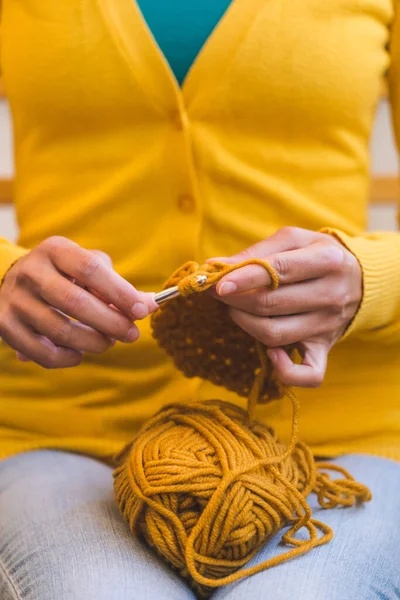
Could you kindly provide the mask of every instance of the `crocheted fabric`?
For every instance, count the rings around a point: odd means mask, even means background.
[[[254,259],[235,265],[229,265],[218,262],[201,266],[195,262],[188,262],[178,269],[165,284],[164,289],[178,285],[181,296],[162,304],[152,317],[153,334],[158,343],[173,359],[176,366],[188,377],[199,377],[226,388],[248,399],[252,391],[258,402],[264,403],[270,400],[281,398],[284,394],[285,390],[276,377],[265,347],[236,325],[230,317],[227,305],[214,298],[207,290],[228,273],[249,264],[259,264],[267,270],[271,277],[273,289],[278,287],[278,279],[275,272],[269,264],[261,260]],[[204,275],[208,278],[205,284],[199,284],[197,280],[199,275]],[[298,356],[296,349],[287,349],[294,360]],[[258,384],[260,389],[255,390]]]

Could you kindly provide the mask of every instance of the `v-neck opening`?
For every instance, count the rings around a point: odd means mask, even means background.
[[[177,81],[178,86],[182,90],[191,69],[209,39],[232,4],[233,0],[196,0],[192,3],[187,3],[187,0],[164,0],[160,4],[159,0],[131,0],[136,3],[144,21],[147,26],[152,37],[160,52],[164,57]]]
[[[221,81],[223,74],[236,54],[250,26],[265,0],[233,0],[224,13],[203,45],[180,85],[169,63],[152,33],[144,17],[136,0],[97,0],[105,24],[111,33],[116,45],[127,62],[134,78],[139,82],[144,92],[158,112],[185,110],[189,112],[201,110],[204,103],[209,101],[209,96],[214,94]]]
[[[188,70],[181,84],[179,82],[170,64],[147,22],[146,19],[141,10],[137,0],[127,0],[131,3],[133,8],[137,13],[142,26],[146,31],[154,46],[159,56],[160,60],[163,64],[178,93],[185,97],[185,90],[189,83],[191,78],[193,78],[198,63],[203,60],[203,56],[207,51],[208,45],[212,43],[213,37],[219,33],[219,29],[224,26],[224,21],[229,18],[229,14],[232,8],[237,2],[237,0],[233,0],[224,12],[207,38],[200,48]]]
[[[132,4],[135,11],[137,11],[139,19],[148,36],[151,40],[154,46],[156,51],[158,52],[160,61],[162,62],[166,71],[174,86],[180,94],[183,94],[183,87],[192,67],[197,59],[198,53],[195,58],[192,64],[185,76],[181,85],[179,82],[168,60],[160,46],[147,21],[141,9],[137,0],[129,0]]]

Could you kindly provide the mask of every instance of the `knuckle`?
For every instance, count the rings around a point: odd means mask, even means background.
[[[110,348],[111,344],[110,340],[104,336],[99,335],[94,342],[92,352],[95,354],[101,354]]]
[[[282,257],[277,258],[274,262],[274,267],[277,272],[279,277],[283,280],[287,277],[290,272],[290,260],[282,256]]]
[[[129,331],[133,325],[125,319],[121,319],[116,323],[114,328],[115,332],[113,336],[120,340],[126,340],[128,336]]]
[[[91,252],[106,264],[111,266],[112,264],[112,260],[110,256],[106,253],[100,250],[94,249],[96,250],[91,250]]]
[[[279,232],[283,235],[294,235],[296,232],[297,230],[298,229],[292,226],[285,226],[281,228],[280,227]]]
[[[69,342],[72,336],[74,326],[70,321],[60,322],[56,321],[52,327],[51,336],[53,340],[64,345]]]
[[[72,242],[66,238],[61,236],[51,236],[39,245],[37,249],[43,255],[54,265],[59,265],[63,260],[66,254],[71,247]]]
[[[333,312],[337,313],[341,313],[345,311],[347,307],[350,303],[350,297],[346,289],[344,289],[344,286],[337,286],[331,293],[330,301],[330,305],[333,310]]]
[[[78,366],[82,363],[83,359],[83,355],[77,352],[73,353],[75,354],[69,354],[68,357],[64,357],[60,360],[62,360],[62,366],[67,368],[72,367]]]
[[[48,370],[50,370],[54,369],[58,367],[57,358],[55,352],[49,351],[47,351],[43,357],[37,361],[39,365]]]
[[[103,336],[102,342],[101,343],[101,347],[103,352],[107,350],[111,347],[112,347],[114,343],[109,337]]]
[[[275,300],[275,295],[272,293],[262,292],[264,293],[260,294],[256,308],[256,313],[261,316],[266,316],[269,314],[276,308],[277,304]]]
[[[292,226],[284,226],[278,230],[277,235],[286,239],[290,240],[294,242],[299,239],[300,236],[302,231],[300,228]]]
[[[293,385],[294,382],[292,377],[289,372],[285,371],[281,371],[279,374],[279,378],[280,382],[284,385],[290,386]]]
[[[274,319],[266,318],[265,320],[266,322],[264,326],[263,339],[264,344],[269,347],[278,347],[282,345],[282,335],[279,327]]]
[[[318,370],[314,372],[310,379],[309,383],[309,387],[313,388],[317,388],[321,386],[324,380],[324,374],[323,372]]]
[[[47,250],[49,249],[57,251],[65,248],[69,241],[68,239],[62,236],[56,236],[56,235],[48,238],[41,243],[39,247],[44,249]]]
[[[237,254],[237,259],[238,257],[239,261],[244,261],[248,259],[254,258],[255,254],[254,247],[252,246],[242,250],[241,252]]]
[[[346,255],[344,247],[340,246],[336,244],[328,243],[322,244],[323,248],[321,250],[323,254],[322,258],[329,269],[334,271],[342,269],[345,262]]]
[[[56,348],[52,350],[48,349],[45,354],[38,363],[44,368],[48,370],[52,370],[74,366],[78,366],[82,361],[82,357],[79,353],[72,354],[68,353],[68,355]]]
[[[92,277],[97,272],[100,267],[102,262],[100,256],[92,254],[83,259],[81,263],[78,267],[78,278],[84,280]]]
[[[84,291],[76,286],[73,287],[71,286],[72,289],[67,293],[64,300],[64,304],[67,314],[73,315],[75,313],[80,310],[84,303]]]

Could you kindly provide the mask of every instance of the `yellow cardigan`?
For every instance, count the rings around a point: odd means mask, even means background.
[[[3,0],[1,27],[1,66],[14,120],[16,171],[15,203],[20,227],[19,246],[0,240],[0,278],[25,251],[53,234],[65,236],[88,248],[99,248],[111,254],[118,272],[142,290],[155,291],[180,263],[236,252],[268,236],[285,224],[316,230],[328,226],[360,260],[364,277],[363,303],[345,338],[332,350],[326,380],[320,390],[301,390],[301,436],[317,454],[332,455],[344,452],[366,452],[400,459],[400,234],[365,233],[368,192],[368,145],[374,114],[387,68],[393,73],[392,98],[396,125],[399,132],[400,30],[396,30],[393,0],[235,0],[202,50],[180,90],[133,0]],[[141,341],[131,346],[120,344],[101,357],[88,355],[80,368],[47,372],[32,364],[20,364],[5,344],[0,345],[0,456],[40,447],[62,448],[103,456],[116,452],[144,420],[167,401],[233,396],[198,380],[185,380],[151,338],[148,322],[144,322]],[[286,440],[290,432],[290,405],[285,400],[259,408],[259,415],[270,422]]]

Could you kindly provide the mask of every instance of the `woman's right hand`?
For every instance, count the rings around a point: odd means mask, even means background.
[[[138,291],[116,272],[100,252],[85,250],[70,240],[60,237],[50,237],[15,263],[9,270],[0,289],[0,337],[17,352],[21,360],[31,360],[46,368],[63,368],[76,366],[81,363],[84,353],[103,353],[117,340],[128,343],[136,341],[140,334],[133,321],[145,317],[157,307],[152,295]]]

